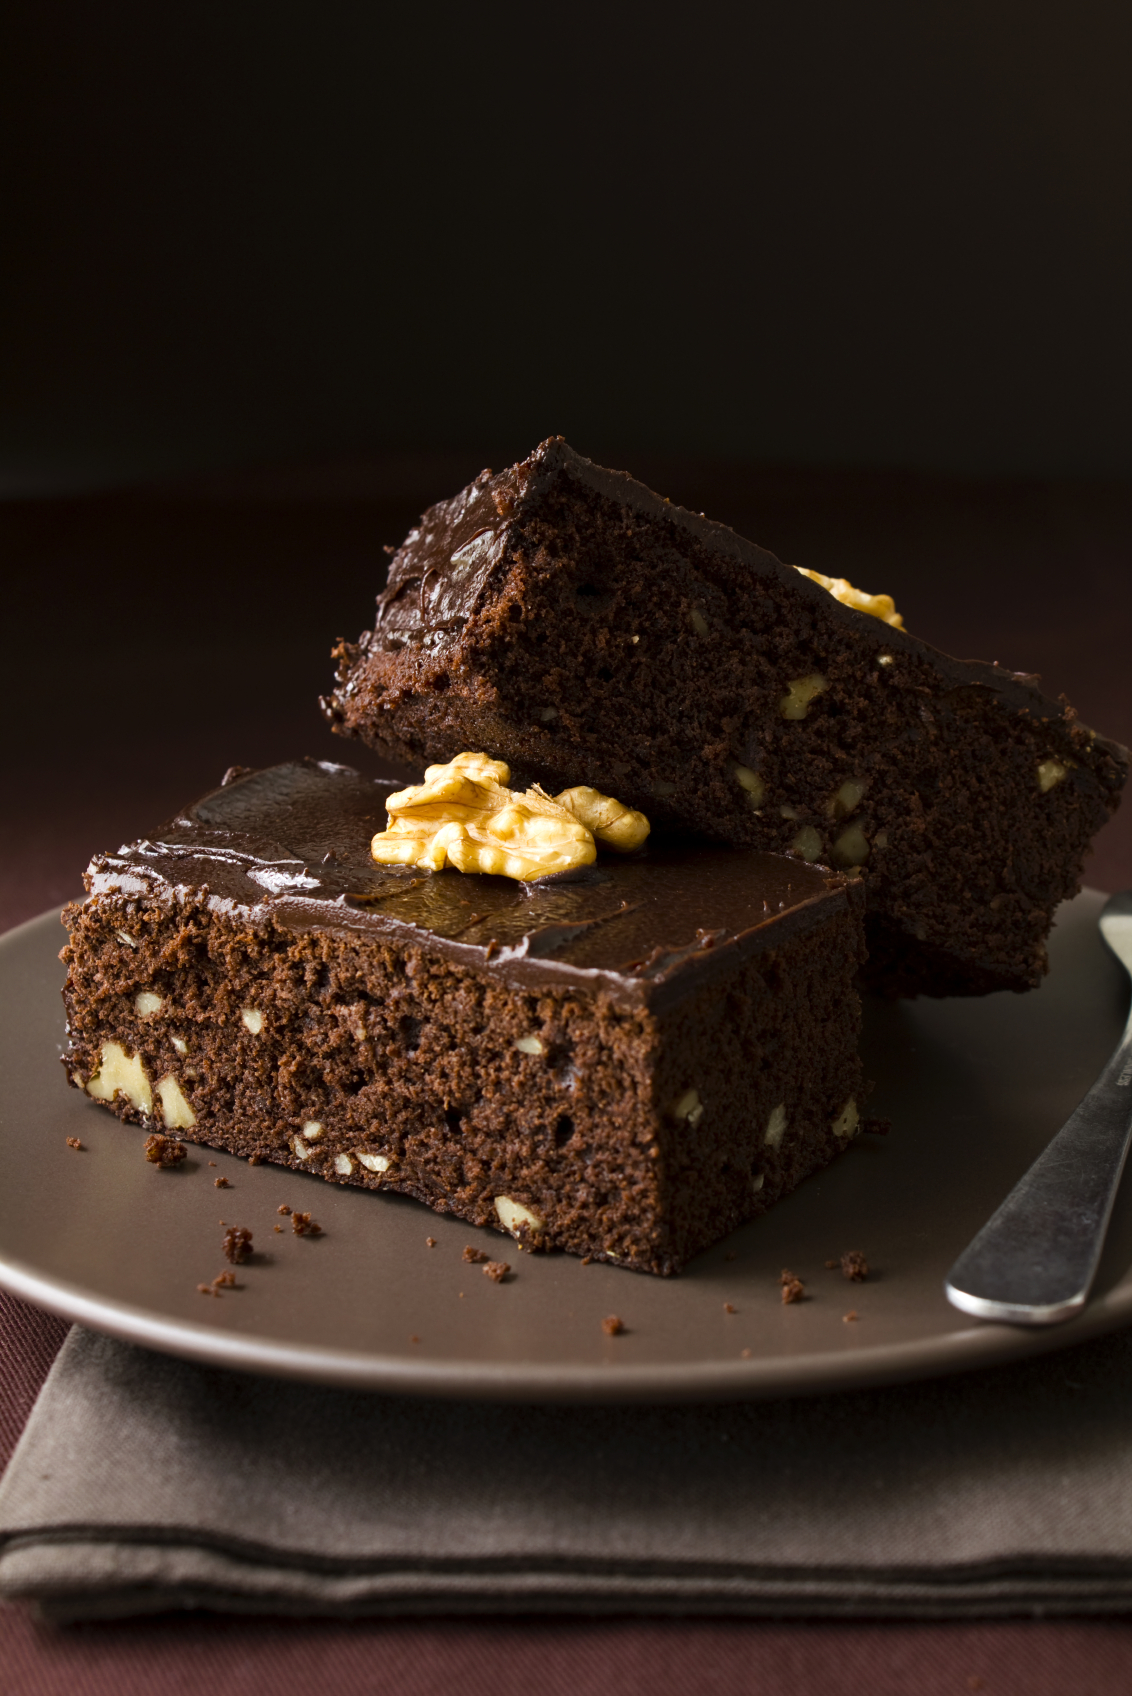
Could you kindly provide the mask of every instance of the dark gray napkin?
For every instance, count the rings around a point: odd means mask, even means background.
[[[0,1487],[0,1596],[32,1600],[56,1620],[192,1607],[316,1614],[615,1610],[829,1616],[983,1616],[1014,1612],[1118,1611],[1132,1605],[1132,1334],[1120,1334],[1033,1362],[935,1382],[818,1398],[725,1406],[559,1407],[410,1400],[324,1389],[197,1366],[73,1329]]]

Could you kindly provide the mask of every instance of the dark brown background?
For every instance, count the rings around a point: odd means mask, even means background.
[[[551,6],[237,0],[217,6],[155,6],[147,0],[7,0],[0,66],[0,172],[7,173],[0,334],[0,477],[11,487],[71,485],[248,458],[498,442],[505,463],[556,430],[608,462],[662,452],[808,464],[899,465],[996,474],[1132,474],[1132,11],[1123,0],[809,0],[802,6],[759,0],[582,0]]]
[[[0,926],[15,923],[74,894],[89,853],[142,833],[236,762],[258,764],[307,752],[371,763],[332,740],[316,714],[332,640],[367,625],[385,556],[423,506],[554,432],[798,562],[896,595],[911,630],[953,651],[1040,672],[1100,730],[1132,742],[1127,646],[1132,625],[1132,197],[1132,11],[1120,0],[704,4],[400,6],[236,0],[220,8],[11,0],[0,59],[5,262],[0,278],[0,684]],[[341,1691],[654,1694],[716,1688],[770,1696],[1124,1693],[1132,1638],[1124,1622],[895,1626],[586,1621],[310,1625],[188,1619],[49,1634],[0,1612],[2,1692],[262,1692],[327,1684]],[[0,1431],[12,1443],[61,1336],[60,1325],[0,1297]],[[1088,876],[1106,889],[1132,884],[1132,805],[1101,836]]]

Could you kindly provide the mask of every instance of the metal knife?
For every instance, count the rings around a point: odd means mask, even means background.
[[[1072,1317],[1084,1307],[1096,1270],[1132,1136],[1132,1012],[1122,1040],[1096,1083],[1053,1140],[954,1264],[943,1284],[952,1305],[976,1317],[1024,1325],[1051,1325]],[[1103,939],[1132,977],[1132,890],[1110,897],[1098,922]]]

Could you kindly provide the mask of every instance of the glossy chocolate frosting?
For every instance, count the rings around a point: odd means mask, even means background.
[[[384,801],[395,785],[369,780],[347,766],[304,760],[241,775],[187,808],[154,836],[93,860],[87,875],[92,896],[112,890],[139,895],[205,894],[211,909],[299,930],[317,927],[367,933],[445,956],[522,989],[573,986],[655,1010],[787,936],[859,903],[860,890],[847,880],[799,860],[751,850],[656,840],[632,856],[605,855],[574,880],[523,884],[502,877],[377,866],[368,851],[371,837],[388,824]]]

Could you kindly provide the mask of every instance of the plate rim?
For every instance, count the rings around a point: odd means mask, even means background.
[[[209,1366],[362,1391],[448,1399],[561,1403],[724,1401],[775,1399],[833,1393],[958,1374],[1055,1351],[1120,1328],[1132,1319],[1132,1292],[1116,1303],[1109,1292],[1063,1325],[1038,1329],[991,1323],[973,1325],[931,1340],[876,1346],[833,1355],[833,1351],[763,1360],[716,1361],[700,1366],[663,1367],[625,1363],[600,1366],[479,1364],[467,1361],[413,1361],[361,1351],[331,1350],[308,1344],[286,1344],[255,1334],[219,1332],[194,1321],[169,1319],[148,1308],[87,1295],[81,1287],[34,1272],[0,1252],[0,1286],[14,1296],[77,1323],[127,1342]]]

